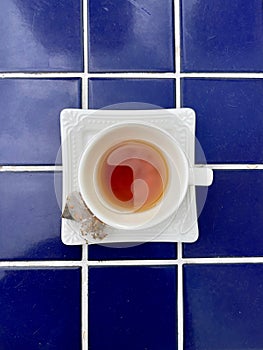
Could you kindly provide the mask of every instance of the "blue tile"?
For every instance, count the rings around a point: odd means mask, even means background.
[[[183,71],[223,71],[227,72],[238,71],[258,72],[263,70],[263,33],[262,10],[262,0],[205,0],[201,1],[191,0],[181,0],[181,12],[182,18],[181,22],[182,67]]]
[[[81,349],[81,316],[80,307],[81,294],[80,287],[81,283],[79,270],[75,268],[65,269],[33,269],[29,270],[13,269],[2,269],[0,271],[0,301],[1,317],[0,340],[0,348],[8,350],[15,349],[25,349],[29,350],[44,349]]]
[[[69,107],[76,108],[80,107],[80,79],[2,79],[0,82],[0,123],[1,127],[0,132],[0,164],[54,164],[60,145],[60,137],[59,114],[62,109]]]
[[[90,349],[97,350],[111,349],[120,350],[148,349],[155,350],[173,350],[177,348],[176,293],[176,267],[108,267],[106,268],[96,267],[89,270],[89,324],[93,325],[89,331],[89,343]]]
[[[262,233],[263,221],[263,171],[257,170],[250,171],[246,170],[241,171],[236,170],[232,171],[214,171],[214,182],[209,189],[205,206],[199,219],[199,238],[197,242],[184,245],[184,253],[186,257],[206,257],[229,256],[263,256],[263,237]]]
[[[61,242],[60,231],[61,212],[58,206],[55,194],[54,185],[54,173],[0,173],[0,256],[0,260],[57,260],[61,259],[66,260],[77,259],[81,259],[81,248],[74,246],[66,246]]]
[[[126,106],[124,103],[137,102],[140,109],[145,108],[149,109],[158,108],[175,108],[175,81],[172,79],[89,79],[89,107],[96,109],[116,104],[122,104],[124,105],[110,107],[112,108],[129,109],[134,108],[130,105]],[[154,106],[144,106],[139,104],[141,103],[151,104]]]
[[[185,312],[184,319],[185,350],[202,350],[206,349],[221,350],[228,350],[233,349],[237,350],[262,349],[263,299],[263,267],[261,264],[241,265],[223,265],[190,265],[184,267],[184,300],[185,304],[184,308]]]
[[[174,71],[174,53],[173,0],[154,1],[140,0],[119,0],[115,1],[107,0],[89,0],[89,68],[91,72],[136,71]]]
[[[129,259],[127,260],[142,259],[176,259],[177,255],[176,243],[144,243],[133,247],[129,247],[117,248],[113,245],[104,246],[100,245],[93,245],[89,246],[89,260],[122,260]],[[120,246],[120,244],[117,245]]]
[[[257,79],[184,79],[182,83],[182,105],[185,107],[191,107],[196,111],[197,117],[197,136],[204,150],[208,163],[263,163],[263,157],[262,139],[263,119],[263,80]]]
[[[81,0],[47,0],[43,1],[33,0],[29,1],[19,0],[1,0],[0,7],[0,30],[1,34],[0,45],[0,71],[83,71],[82,16]]]

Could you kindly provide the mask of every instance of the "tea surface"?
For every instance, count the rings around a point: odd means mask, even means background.
[[[108,204],[128,211],[143,211],[148,209],[155,205],[162,197],[167,183],[168,175],[168,170],[166,162],[161,150],[149,143],[138,140],[130,140],[118,144],[105,153],[99,163],[97,175],[98,177],[98,183],[102,197]]]

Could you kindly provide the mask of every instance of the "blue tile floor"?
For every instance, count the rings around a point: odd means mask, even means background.
[[[1,0],[0,5],[0,286],[0,350],[28,349],[64,350],[130,350],[240,350],[263,349],[262,325],[263,227],[263,149],[262,144],[263,116],[263,41],[262,0],[160,0],[31,0]],[[156,243],[152,242],[128,248],[94,245],[88,246],[65,246],[60,239],[61,213],[54,187],[55,177],[59,184],[58,196],[61,197],[61,158],[57,157],[60,146],[59,114],[63,108],[119,108],[116,104],[123,103],[123,109],[132,102],[143,103],[142,108],[162,108],[191,107],[197,112],[196,134],[204,150],[209,168],[214,169],[214,182],[208,191],[207,200],[199,219],[199,239],[192,244]],[[197,188],[198,204],[202,195]]]
[[[120,109],[125,109],[125,103],[130,102],[135,102],[143,104],[147,104],[147,108],[175,108],[175,83],[174,79],[89,79],[89,108],[96,109],[112,106],[111,109],[122,108]]]
[[[90,72],[122,72],[141,71],[150,72],[154,71],[171,72],[174,70],[174,33],[173,0],[152,1],[130,0],[126,1],[96,0],[89,0],[89,64]]]
[[[60,131],[59,116],[61,109],[66,107],[79,108],[81,105],[80,98],[81,100],[80,79],[18,79],[14,79],[2,79],[0,82],[0,107],[1,111],[0,118],[1,127],[0,132],[0,164],[55,164],[58,151],[60,144]]]
[[[198,266],[196,265],[185,265],[184,270],[185,323],[184,323],[186,336],[184,349],[189,350],[196,349],[194,350],[212,349],[216,350],[229,349],[261,349],[263,342],[262,333],[261,333],[263,318],[263,287],[262,283],[263,273],[263,268],[262,264],[245,264],[225,265],[215,264]]]
[[[0,236],[0,260],[81,260],[81,248],[77,246],[73,247],[66,246],[61,242],[60,235],[60,217],[61,215],[54,191],[54,175],[49,172],[35,173],[0,172],[0,221],[1,225]]]
[[[18,0],[1,0],[0,23],[0,29],[1,35],[0,44],[0,71],[5,72],[23,72],[77,71],[79,72],[83,70],[83,48],[82,25],[82,2],[79,0],[67,0],[66,2],[58,0],[52,1],[42,1],[34,0],[30,1]]]
[[[36,269],[0,268],[0,304],[1,314],[0,345],[2,350],[21,349],[81,349],[81,343],[80,320],[81,309],[80,300],[81,288],[80,271],[78,268],[70,269],[56,269],[52,268]]]
[[[187,257],[238,257],[243,256],[258,257],[263,256],[263,236],[261,232],[263,225],[263,172],[259,170],[250,171],[244,170],[223,170],[214,172],[214,184],[209,190],[205,206],[200,216],[199,221],[200,236],[198,241],[192,244],[184,244],[184,256]]]
[[[146,267],[131,267],[110,267],[106,268],[98,267],[91,267],[89,272],[90,284],[89,291],[90,295],[89,300],[89,322],[97,322],[90,328],[89,339],[90,348],[99,349],[125,349],[129,350],[138,349],[146,349],[157,350],[161,349],[172,350],[177,347],[177,334],[175,331],[177,322],[176,309],[174,302],[176,298],[176,267],[160,267],[156,266]],[[98,314],[104,317],[98,319]]]
[[[188,79],[182,79],[181,91],[182,107],[192,107],[196,111],[197,115],[196,135],[204,150],[206,157],[208,163],[263,163],[263,149],[259,146],[262,140],[263,118],[262,119],[263,101],[262,97],[263,91],[263,83],[262,79]]]
[[[189,72],[262,72],[263,68],[263,45],[262,0],[206,0],[202,1],[190,0],[181,0],[181,45],[182,71]]]

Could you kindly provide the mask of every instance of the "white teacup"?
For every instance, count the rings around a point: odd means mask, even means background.
[[[175,213],[183,201],[189,185],[208,186],[212,183],[213,175],[212,170],[205,168],[199,168],[191,167],[186,156],[177,142],[171,135],[162,129],[145,123],[133,122],[122,122],[106,128],[94,136],[87,146],[81,158],[79,166],[78,177],[80,192],[87,206],[96,217],[106,224],[118,229],[137,230],[152,227],[160,223]],[[124,206],[118,205],[118,198],[114,204],[105,194],[105,189],[102,188],[99,178],[105,175],[100,173],[102,170],[101,163],[110,150],[114,150],[120,144],[134,141],[143,143],[157,150],[163,160],[166,167],[166,175],[162,175],[163,183],[163,190],[158,200],[147,208],[143,209],[143,201],[131,209]],[[137,179],[132,183],[132,191],[135,198],[136,188],[139,195],[150,193],[153,188],[147,188],[147,183]],[[155,166],[158,171],[162,165],[160,160],[160,165]],[[136,159],[137,154],[134,156],[130,154],[130,158]]]

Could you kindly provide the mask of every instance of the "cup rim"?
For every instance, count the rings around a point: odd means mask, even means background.
[[[190,168],[188,160],[183,150],[175,138],[165,130],[149,123],[134,121],[126,121],[117,123],[111,125],[102,130],[92,137],[85,147],[79,162],[78,171],[78,183],[81,195],[87,206],[96,217],[106,224],[118,229],[135,230],[153,227],[170,217],[181,205],[185,197],[188,188],[189,180],[189,168]],[[107,136],[112,132],[114,132],[118,129],[132,127],[130,126],[141,128],[147,128],[161,134],[169,140],[170,144],[172,144],[180,154],[182,160],[184,165],[184,175],[185,177],[184,186],[180,194],[181,194],[176,206],[174,206],[158,220],[154,215],[155,220],[151,224],[151,220],[139,225],[132,223],[128,225],[121,224],[111,219],[110,215],[103,215],[93,204],[86,192],[85,186],[82,184],[83,172],[86,165],[87,158],[92,150],[100,141],[103,137]],[[142,212],[130,213],[126,215],[139,217],[139,215],[143,216],[146,212],[150,213],[158,210],[162,203],[167,198],[167,194],[165,194],[162,200],[154,206],[154,207]],[[100,152],[102,156],[110,146],[103,147]],[[148,141],[154,145],[155,141]],[[157,147],[163,151],[163,149],[157,145]],[[164,155],[169,156],[166,151]],[[118,141],[115,144],[122,142]],[[95,169],[92,170],[94,173]],[[123,140],[128,140],[124,138]]]

